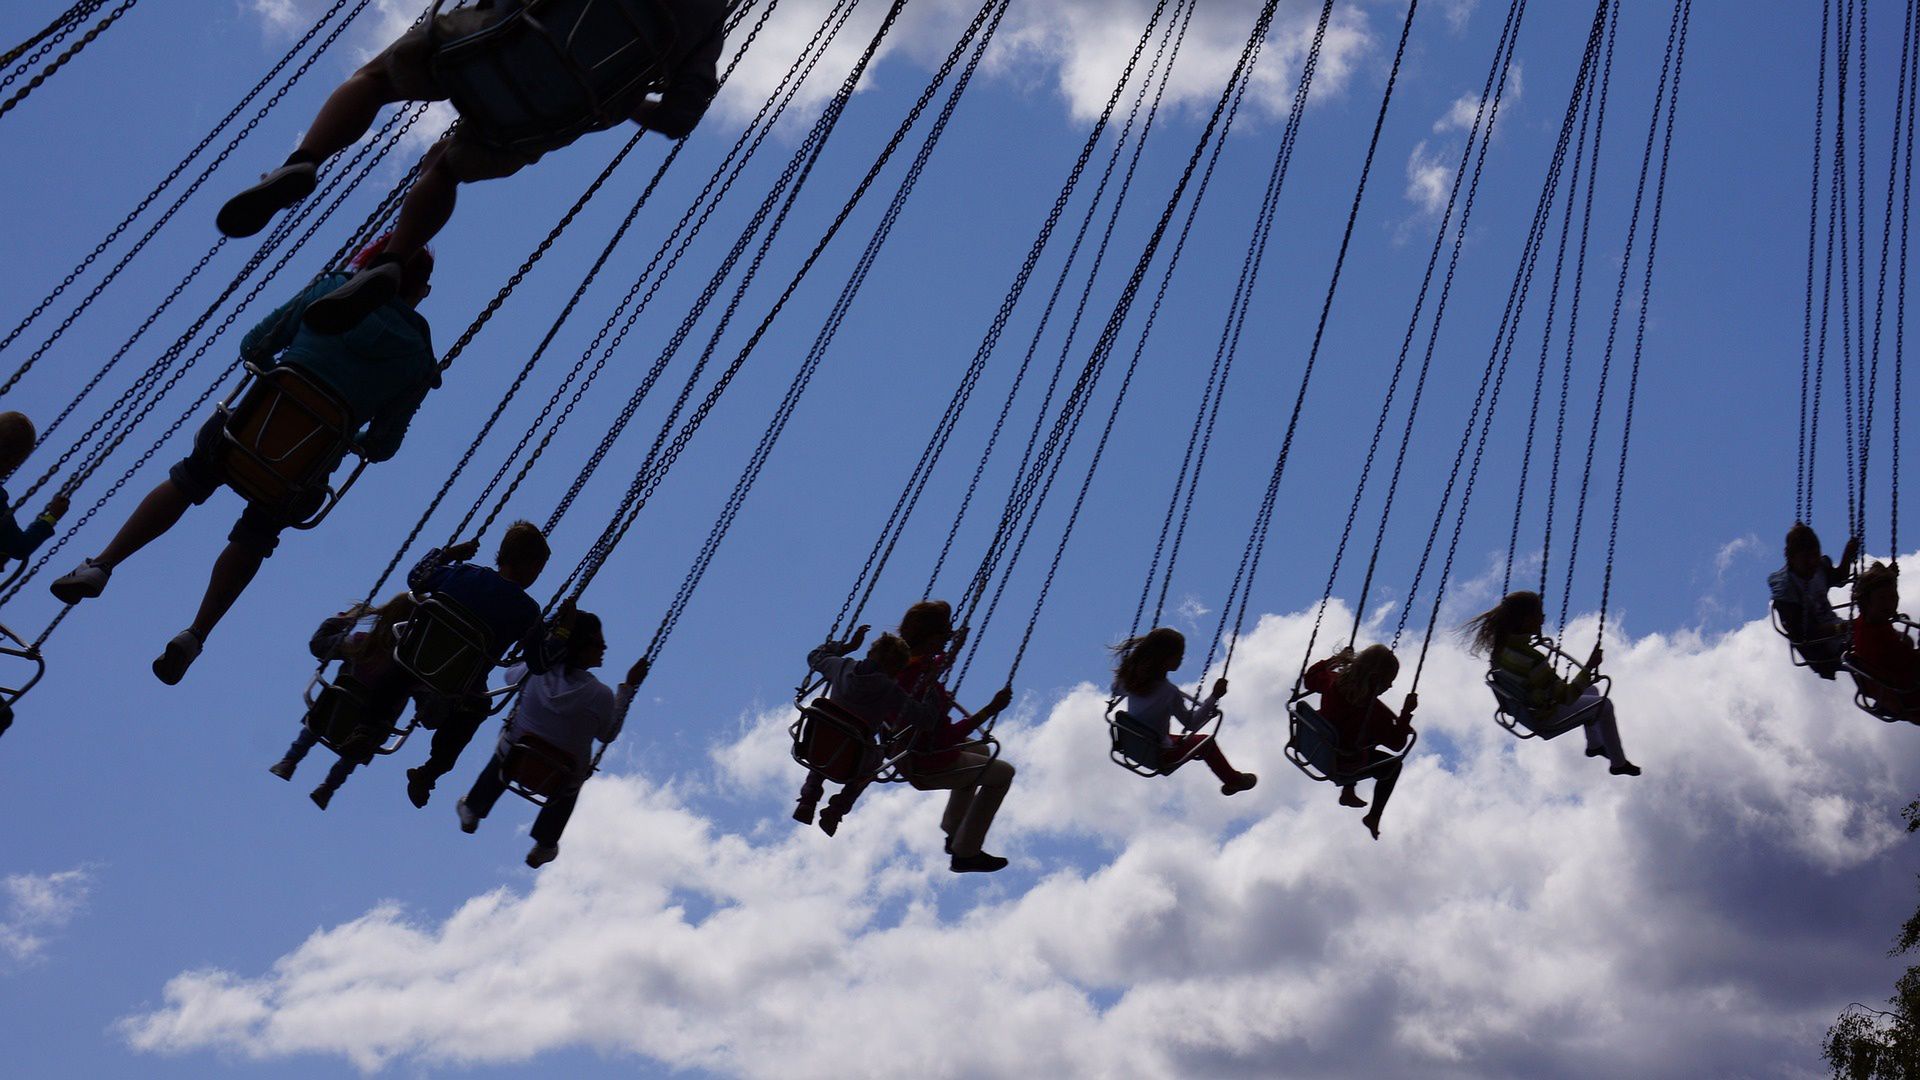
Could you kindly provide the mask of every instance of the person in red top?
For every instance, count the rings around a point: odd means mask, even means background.
[[[1304,689],[1321,695],[1320,713],[1337,734],[1336,767],[1341,774],[1348,776],[1392,758],[1379,748],[1404,749],[1413,733],[1410,720],[1418,702],[1417,693],[1409,693],[1399,714],[1378,699],[1391,687],[1399,672],[1399,660],[1387,646],[1376,644],[1356,654],[1350,647],[1310,668],[1303,679]],[[1402,764],[1395,760],[1376,775],[1372,806],[1362,820],[1375,840],[1379,838],[1380,819],[1402,771]],[[1357,782],[1342,783],[1340,804],[1358,809],[1369,805],[1356,794]]]
[[[1856,614],[1853,627],[1852,647],[1855,663],[1873,679],[1861,688],[1882,709],[1897,713],[1910,722],[1920,723],[1920,649],[1894,622],[1906,622],[1898,613],[1899,602],[1897,569],[1878,562],[1859,575],[1854,591]]]

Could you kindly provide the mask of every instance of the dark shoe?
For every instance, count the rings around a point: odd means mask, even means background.
[[[416,808],[424,808],[428,803],[435,785],[435,779],[424,774],[423,770],[417,768],[407,770],[407,794],[410,801]]]
[[[303,316],[304,326],[316,333],[324,335],[340,335],[357,327],[361,321],[397,296],[403,279],[403,267],[397,261],[377,263],[357,273],[345,283],[309,305]]]
[[[285,781],[290,781],[298,764],[290,759],[282,759],[269,767],[269,773]]]
[[[944,851],[950,855],[953,853],[953,838],[951,834],[945,836],[944,847]]]
[[[216,225],[223,234],[232,238],[244,238],[257,234],[269,223],[274,215],[311,194],[317,184],[317,167],[308,163],[297,163],[282,166],[265,175],[260,181],[227,201],[217,215]]]
[[[842,812],[830,806],[819,815],[818,826],[828,836],[834,836],[843,816]]]
[[[1609,772],[1614,775],[1637,776],[1641,775],[1642,771],[1638,766],[1628,762],[1611,766]]]
[[[166,685],[177,685],[183,678],[188,668],[199,655],[203,647],[202,641],[189,629],[181,632],[169,641],[160,657],[156,658],[151,665],[154,675]]]
[[[1223,784],[1221,788],[1223,794],[1229,796],[1248,790],[1256,786],[1258,777],[1254,774],[1242,772],[1235,781]]]
[[[955,873],[990,873],[999,871],[1009,865],[1009,859],[981,852],[970,856],[953,856],[950,863],[950,870]]]
[[[558,844],[546,844],[536,843],[530,850],[525,859],[526,866],[537,869],[553,861],[558,855]]]
[[[792,815],[793,819],[800,824],[809,825],[814,823],[816,802],[808,799],[801,799],[797,803]]]
[[[322,811],[327,809],[335,789],[324,784],[312,790],[309,796],[315,805]]]
[[[1368,804],[1365,799],[1361,799],[1352,789],[1348,788],[1342,790],[1338,800],[1340,805],[1352,808],[1365,808]]]
[[[476,832],[481,819],[468,806],[464,796],[457,800],[455,808],[460,829],[463,833],[472,834]]]
[[[1594,747],[1588,747],[1585,752],[1585,756],[1590,757],[1601,757],[1606,756],[1607,752],[1604,748]]]

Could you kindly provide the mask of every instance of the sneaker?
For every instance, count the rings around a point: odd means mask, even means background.
[[[187,670],[203,649],[202,641],[189,629],[181,632],[169,641],[160,657],[153,660],[152,669],[156,677],[166,685],[177,685],[183,678]]]
[[[0,702],[0,735],[4,735],[11,726],[14,719],[14,712],[11,702]]]
[[[274,215],[311,194],[317,184],[317,167],[309,162],[284,165],[264,175],[260,181],[227,201],[217,215],[216,224],[222,233],[231,238],[244,238],[257,234],[269,223]]]
[[[290,759],[282,759],[269,767],[270,774],[285,781],[290,781],[298,764]]]
[[[463,833],[472,834],[476,832],[481,819],[469,807],[465,798],[461,797],[456,803],[455,809],[459,822],[459,827]]]
[[[322,811],[327,809],[335,789],[324,784],[312,790],[309,796],[312,802]]]
[[[834,836],[842,819],[842,813],[830,805],[829,808],[819,815],[818,826],[829,837]]]
[[[361,321],[397,296],[403,279],[402,265],[396,261],[378,262],[360,271],[345,283],[309,305],[303,316],[305,326],[317,334],[338,335],[354,329]]]
[[[801,799],[797,803],[792,815],[794,821],[804,825],[809,825],[814,823],[816,804],[813,800]]]
[[[1637,776],[1641,775],[1642,771],[1638,766],[1630,762],[1623,762],[1610,767],[1609,772],[1614,775]]]
[[[950,870],[955,873],[990,873],[999,871],[1009,865],[1009,859],[981,852],[970,856],[953,856],[950,863]]]
[[[96,598],[102,594],[111,576],[111,569],[88,558],[76,569],[51,583],[50,592],[65,605],[73,605],[85,599]]]
[[[416,808],[424,808],[428,803],[435,785],[435,779],[425,775],[423,770],[415,768],[407,770],[407,794],[410,801]]]
[[[1604,747],[1594,747],[1590,746],[1585,751],[1585,756],[1590,757],[1599,757],[1606,756],[1607,752]]]
[[[1256,786],[1258,778],[1256,774],[1242,772],[1235,781],[1223,784],[1221,790],[1224,795],[1231,796],[1243,791],[1248,790]]]
[[[525,863],[531,868],[537,869],[553,861],[558,855],[558,844],[542,844],[536,843],[526,856]]]
[[[946,854],[952,855],[953,851],[953,838],[951,834],[946,834],[943,847]]]

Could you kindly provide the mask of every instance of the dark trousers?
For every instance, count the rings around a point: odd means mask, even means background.
[[[434,781],[453,769],[462,753],[489,715],[485,698],[473,704],[448,702],[443,699],[424,699],[418,706],[424,714],[421,718],[423,724],[431,722],[435,727],[428,758],[419,768],[419,774]]]
[[[531,829],[531,836],[537,844],[556,846],[575,808],[579,790],[576,786],[572,791],[552,797],[540,810]],[[465,797],[467,809],[484,819],[507,788],[503,775],[504,757],[497,751],[482,771]]]

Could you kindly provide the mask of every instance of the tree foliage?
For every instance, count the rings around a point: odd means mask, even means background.
[[[1912,966],[1898,979],[1887,1010],[1874,1009],[1858,1003],[1850,1005],[1829,1029],[1822,1050],[1836,1080],[1920,1080],[1920,964]],[[1910,955],[1920,949],[1920,909],[1916,909],[1898,933],[1892,955]],[[1909,833],[1920,832],[1920,800],[1914,801],[1904,811]]]

